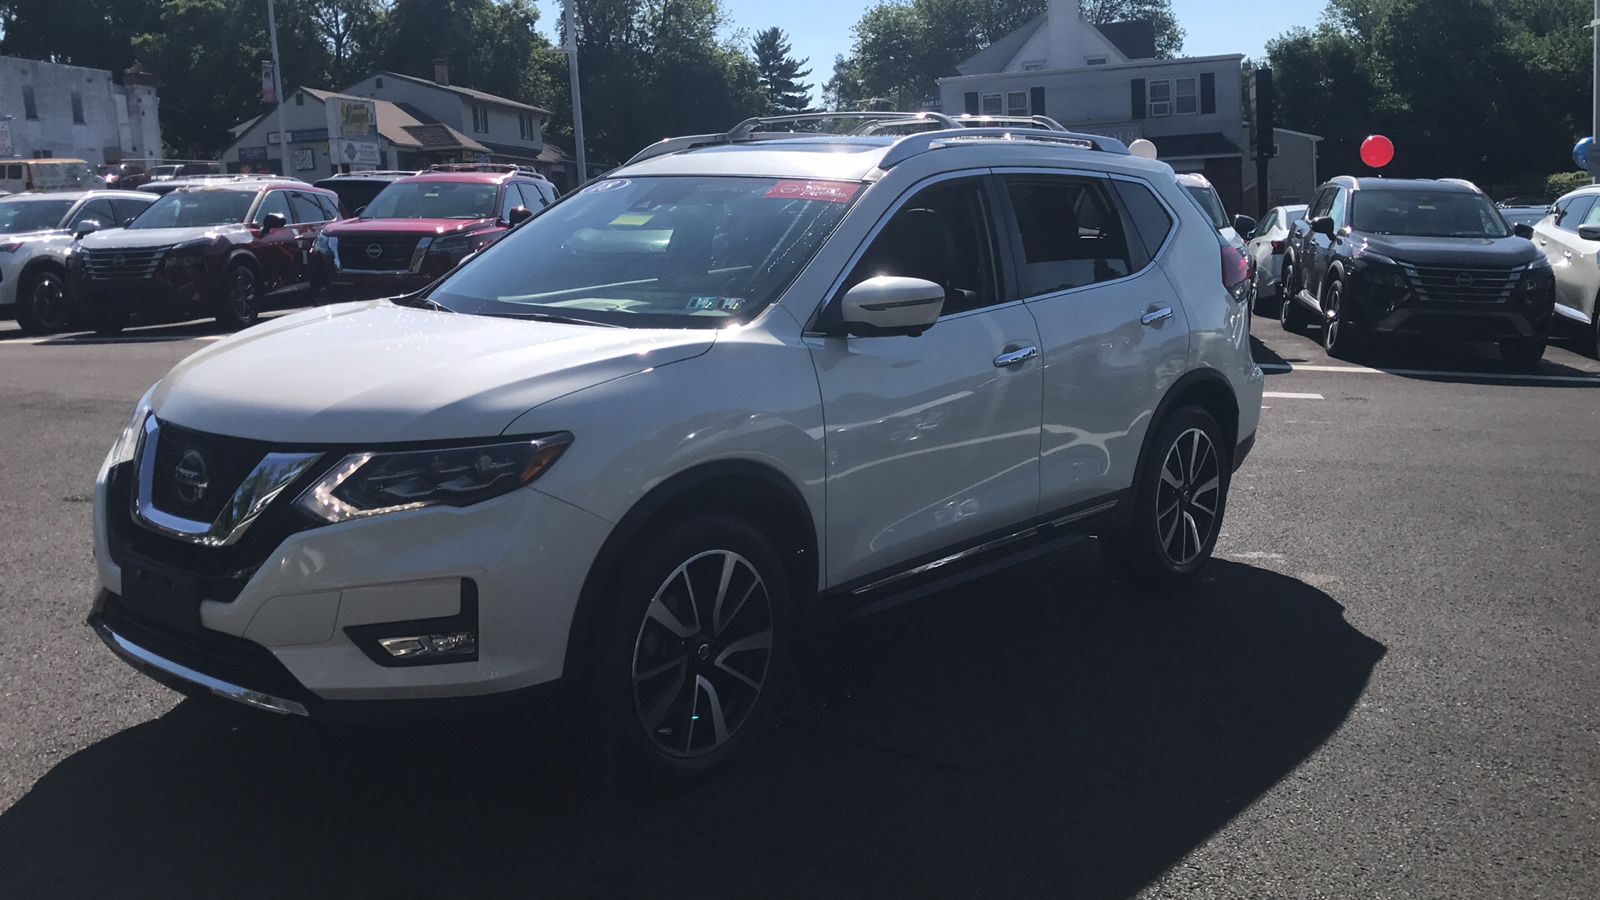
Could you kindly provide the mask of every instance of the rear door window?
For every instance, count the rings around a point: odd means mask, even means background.
[[[111,201],[119,225],[131,219],[135,218],[146,209],[155,198],[152,196],[149,201],[143,201],[125,198],[117,198]]]
[[[328,217],[320,204],[311,196],[297,191],[289,194],[290,204],[295,216],[295,221],[299,224],[313,224],[327,221]]]
[[[1021,243],[1022,257],[1020,271],[1023,296],[1033,297],[1124,277],[1134,271],[1120,214],[1108,196],[1105,183],[1099,179],[1049,175],[1019,174],[1002,176]]]

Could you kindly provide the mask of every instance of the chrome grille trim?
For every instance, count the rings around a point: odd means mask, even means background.
[[[80,250],[80,260],[87,277],[97,280],[131,278],[151,278],[159,266],[168,248],[112,249]]]
[[[1502,303],[1508,301],[1527,268],[1523,265],[1507,268],[1436,266],[1421,266],[1401,261],[1400,265],[1413,291],[1420,300],[1432,302]]]

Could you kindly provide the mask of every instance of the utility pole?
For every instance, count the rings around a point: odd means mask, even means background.
[[[1589,26],[1593,34],[1594,46],[1594,67],[1592,136],[1600,136],[1600,0],[1596,0],[1594,17]],[[1591,145],[1588,161],[1588,171],[1593,182],[1600,183],[1600,153]]]
[[[564,0],[565,51],[569,60],[570,92],[571,96],[576,163],[578,170],[576,185],[581,185],[587,181],[587,174],[579,78],[579,72],[574,5],[576,0]],[[1598,10],[1600,10],[1600,0],[1596,0]]]
[[[274,5],[273,0],[267,0],[267,8],[269,20],[269,37],[273,68],[274,85],[277,104],[276,115],[278,127],[280,154],[280,174],[287,175],[289,163],[288,149],[289,136],[284,123],[284,104],[283,83],[276,31]],[[1598,9],[1600,9],[1600,0],[1596,0]]]

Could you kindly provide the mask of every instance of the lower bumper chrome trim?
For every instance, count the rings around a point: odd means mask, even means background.
[[[151,668],[204,688],[221,697],[279,714],[309,716],[307,709],[300,703],[255,691],[211,677],[163,657],[135,644],[113,631],[102,622],[96,622],[93,627],[103,641],[122,659],[137,668]]]

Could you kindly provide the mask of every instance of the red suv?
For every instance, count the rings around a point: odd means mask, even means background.
[[[307,261],[312,245],[325,225],[341,216],[337,194],[302,183],[275,183],[264,179],[175,191],[158,199],[125,228],[83,233],[68,254],[69,274],[81,318],[101,334],[113,334],[125,327],[134,313],[161,318],[210,314],[233,329],[252,325],[267,305],[310,289]]]
[[[316,240],[312,259],[313,283],[336,300],[402,295],[419,290],[450,270],[465,257],[492,242],[513,225],[556,200],[553,184],[532,169],[507,165],[459,164],[437,165],[421,173],[395,181],[378,193],[358,217],[329,226]]]

